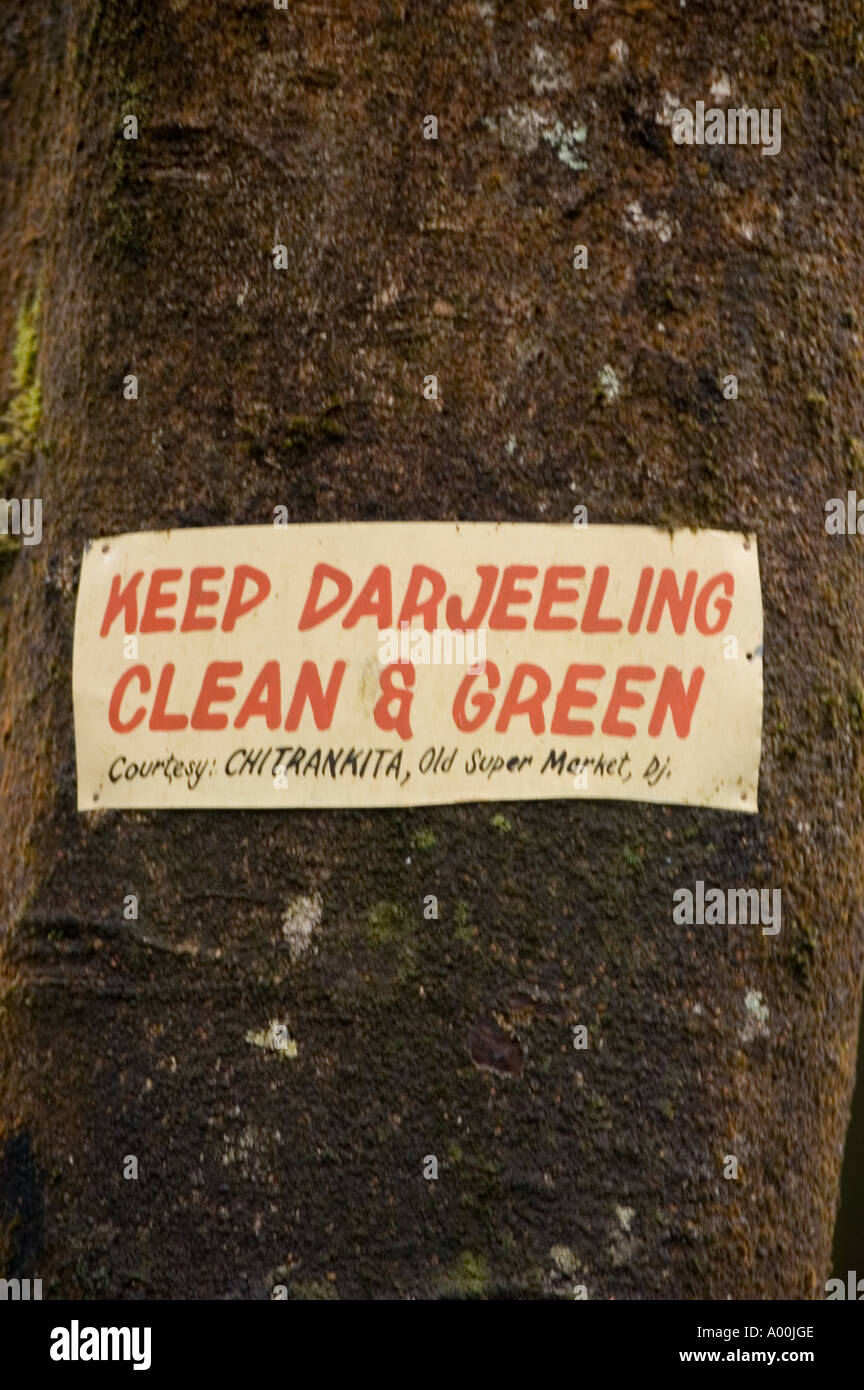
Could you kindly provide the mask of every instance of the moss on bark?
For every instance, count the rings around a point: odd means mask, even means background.
[[[0,59],[0,113],[17,173],[0,198],[0,268],[12,298],[0,307],[0,345],[12,342],[15,307],[43,272],[40,371],[52,464],[36,449],[19,484],[45,501],[45,542],[2,581],[2,881],[0,1153],[18,1177],[0,1245],[9,1269],[44,1278],[46,1296],[265,1297],[278,1281],[295,1297],[563,1297],[584,1282],[591,1297],[819,1297],[826,1276],[853,1073],[861,971],[862,736],[862,551],[823,532],[823,507],[858,466],[862,381],[861,138],[848,114],[862,96],[858,7],[786,7],[761,21],[746,3],[550,12],[547,2],[384,6],[364,0],[339,13],[166,0],[145,8],[76,2],[15,21],[14,59]],[[418,811],[76,815],[69,669],[78,561],[86,538],[127,530],[268,520],[283,503],[295,521],[389,518],[564,520],[579,502],[593,521],[707,525],[758,531],[766,618],[766,694],[760,816],[593,802],[423,808]],[[741,100],[784,110],[783,151],[674,147],[661,117],[668,93],[692,104],[724,72]],[[696,880],[783,888],[783,936],[673,929],[671,892]],[[147,120],[118,172],[119,92],[146,93]],[[322,911],[309,952],[281,931],[286,910],[319,896]],[[277,1020],[298,1044],[289,1066],[248,1040]],[[576,170],[541,132],[586,127]],[[134,931],[121,915],[127,892],[141,901]],[[572,270],[573,244],[589,246],[589,270]],[[122,400],[126,372],[139,376],[140,400]],[[723,1181],[726,1154],[739,1156],[740,1181]],[[423,399],[423,375],[435,372],[441,399]],[[439,116],[439,141],[422,139],[426,114]],[[275,243],[289,247],[289,270],[273,269]],[[439,897],[439,921],[423,919],[425,894]],[[438,1182],[422,1178],[425,1155],[439,1157]],[[126,1154],[138,1156],[139,1181],[122,1179]],[[577,1023],[589,1027],[590,1048],[572,1048]],[[728,372],[739,377],[739,400],[721,394]]]

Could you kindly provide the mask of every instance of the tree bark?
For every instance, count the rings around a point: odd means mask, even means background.
[[[44,542],[3,557],[0,737],[3,861],[0,1032],[0,1274],[42,1277],[46,1297],[265,1298],[281,1283],[291,1298],[557,1298],[762,1298],[823,1298],[854,1072],[862,964],[862,539],[825,535],[824,502],[864,485],[862,398],[862,59],[858,4],[646,3],[414,3],[292,4],[86,0],[35,7],[0,0],[1,352],[10,427],[3,457],[5,495],[43,498]],[[765,617],[765,703],[759,815],[599,802],[459,806],[394,812],[76,813],[70,668],[77,574],[86,539],[133,530],[267,522],[282,503],[294,521],[442,518],[562,521],[579,502],[591,520],[756,530]],[[675,146],[662,113],[724,91],[715,103],[782,109],[783,149]],[[672,925],[672,892],[696,882],[782,888],[782,932]],[[287,1022],[299,1053],[284,1062],[248,1041],[274,1019]],[[573,1050],[576,1022],[590,1026],[591,1047]],[[427,893],[439,896],[440,921],[422,919]],[[140,898],[139,921],[123,922],[126,894]],[[422,380],[438,375],[440,401],[424,400]],[[139,376],[140,399],[123,399],[126,374]],[[122,138],[126,114],[140,120],[138,141]],[[574,245],[588,247],[588,270],[573,269]],[[275,244],[288,247],[289,270],[274,269]],[[723,1179],[725,1155],[738,1157],[739,1179]],[[425,1156],[438,1157],[438,1181],[423,1178]]]

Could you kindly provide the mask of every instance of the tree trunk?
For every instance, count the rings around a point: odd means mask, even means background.
[[[2,586],[2,1002],[0,1006],[0,1274],[42,1277],[46,1297],[265,1298],[281,1283],[291,1298],[561,1298],[779,1298],[823,1298],[854,1073],[862,961],[862,539],[825,534],[825,501],[863,487],[861,13],[853,2],[770,7],[760,19],[750,3],[468,4],[360,0],[355,4],[77,1],[33,7],[0,0],[1,346],[8,418],[1,455],[6,496],[43,498],[43,543],[5,552]],[[765,608],[765,702],[759,815],[585,800],[386,811],[76,813],[70,668],[77,578],[85,540],[126,531],[269,521],[280,504],[295,522],[381,519],[566,520],[579,502],[593,521],[756,530]],[[673,925],[671,894],[696,882],[782,888],[782,931]],[[696,101],[782,110],[782,150],[674,144],[667,115]],[[278,1019],[288,1024],[298,1055],[283,1061],[248,1040]],[[573,1050],[576,1022],[590,1026],[591,1047]],[[427,893],[439,896],[440,921],[422,918]],[[424,399],[423,376],[435,373],[441,399]],[[139,897],[138,921],[123,921],[126,895]],[[123,399],[126,375],[138,376],[139,400]],[[139,139],[124,139],[124,116],[138,117]],[[274,268],[274,245],[287,246],[289,269]]]

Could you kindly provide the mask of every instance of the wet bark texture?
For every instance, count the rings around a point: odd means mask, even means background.
[[[590,1298],[823,1297],[853,1079],[862,961],[862,541],[824,534],[824,501],[864,485],[862,401],[862,19],[860,5],[642,0],[572,10],[564,0],[301,4],[0,2],[0,346],[6,402],[40,384],[3,459],[5,495],[44,498],[43,544],[3,554],[0,737],[2,804],[2,1002],[0,1006],[0,1273],[44,1278],[46,1297],[266,1298],[282,1282],[292,1298],[558,1298],[584,1283]],[[70,667],[77,574],[86,539],[129,530],[268,521],[281,503],[296,521],[444,518],[563,521],[582,502],[592,521],[753,528],[759,536],[765,615],[765,709],[759,815],[591,802],[323,813],[76,813]],[[692,108],[725,73],[735,103],[782,109],[782,149],[675,146],[661,116],[670,99]],[[782,888],[783,932],[672,926],[672,892],[695,883]],[[298,1055],[280,1058],[246,1038],[286,1022]],[[439,896],[440,921],[423,920],[422,897]],[[138,115],[140,139],[122,139],[123,115]],[[572,269],[573,245],[589,247],[588,271]],[[128,372],[139,375],[140,400],[121,397]],[[123,896],[135,893],[141,916],[124,923]],[[592,1045],[575,1052],[571,1027],[582,1022]],[[440,377],[440,401],[421,395],[428,373]],[[734,372],[741,398],[725,401],[720,383]],[[138,1157],[139,1181],[123,1180],[124,1156]],[[274,244],[288,246],[290,269],[274,269]],[[438,1182],[423,1179],[425,1155],[438,1156]],[[427,114],[439,118],[438,142],[422,138]]]

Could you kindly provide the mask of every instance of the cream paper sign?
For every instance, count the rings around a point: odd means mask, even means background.
[[[390,522],[190,529],[124,535],[92,542],[84,555],[76,611],[73,681],[79,808],[386,807],[508,799],[607,798],[757,811],[762,705],[762,609],[755,537],[739,533],[593,525]]]

